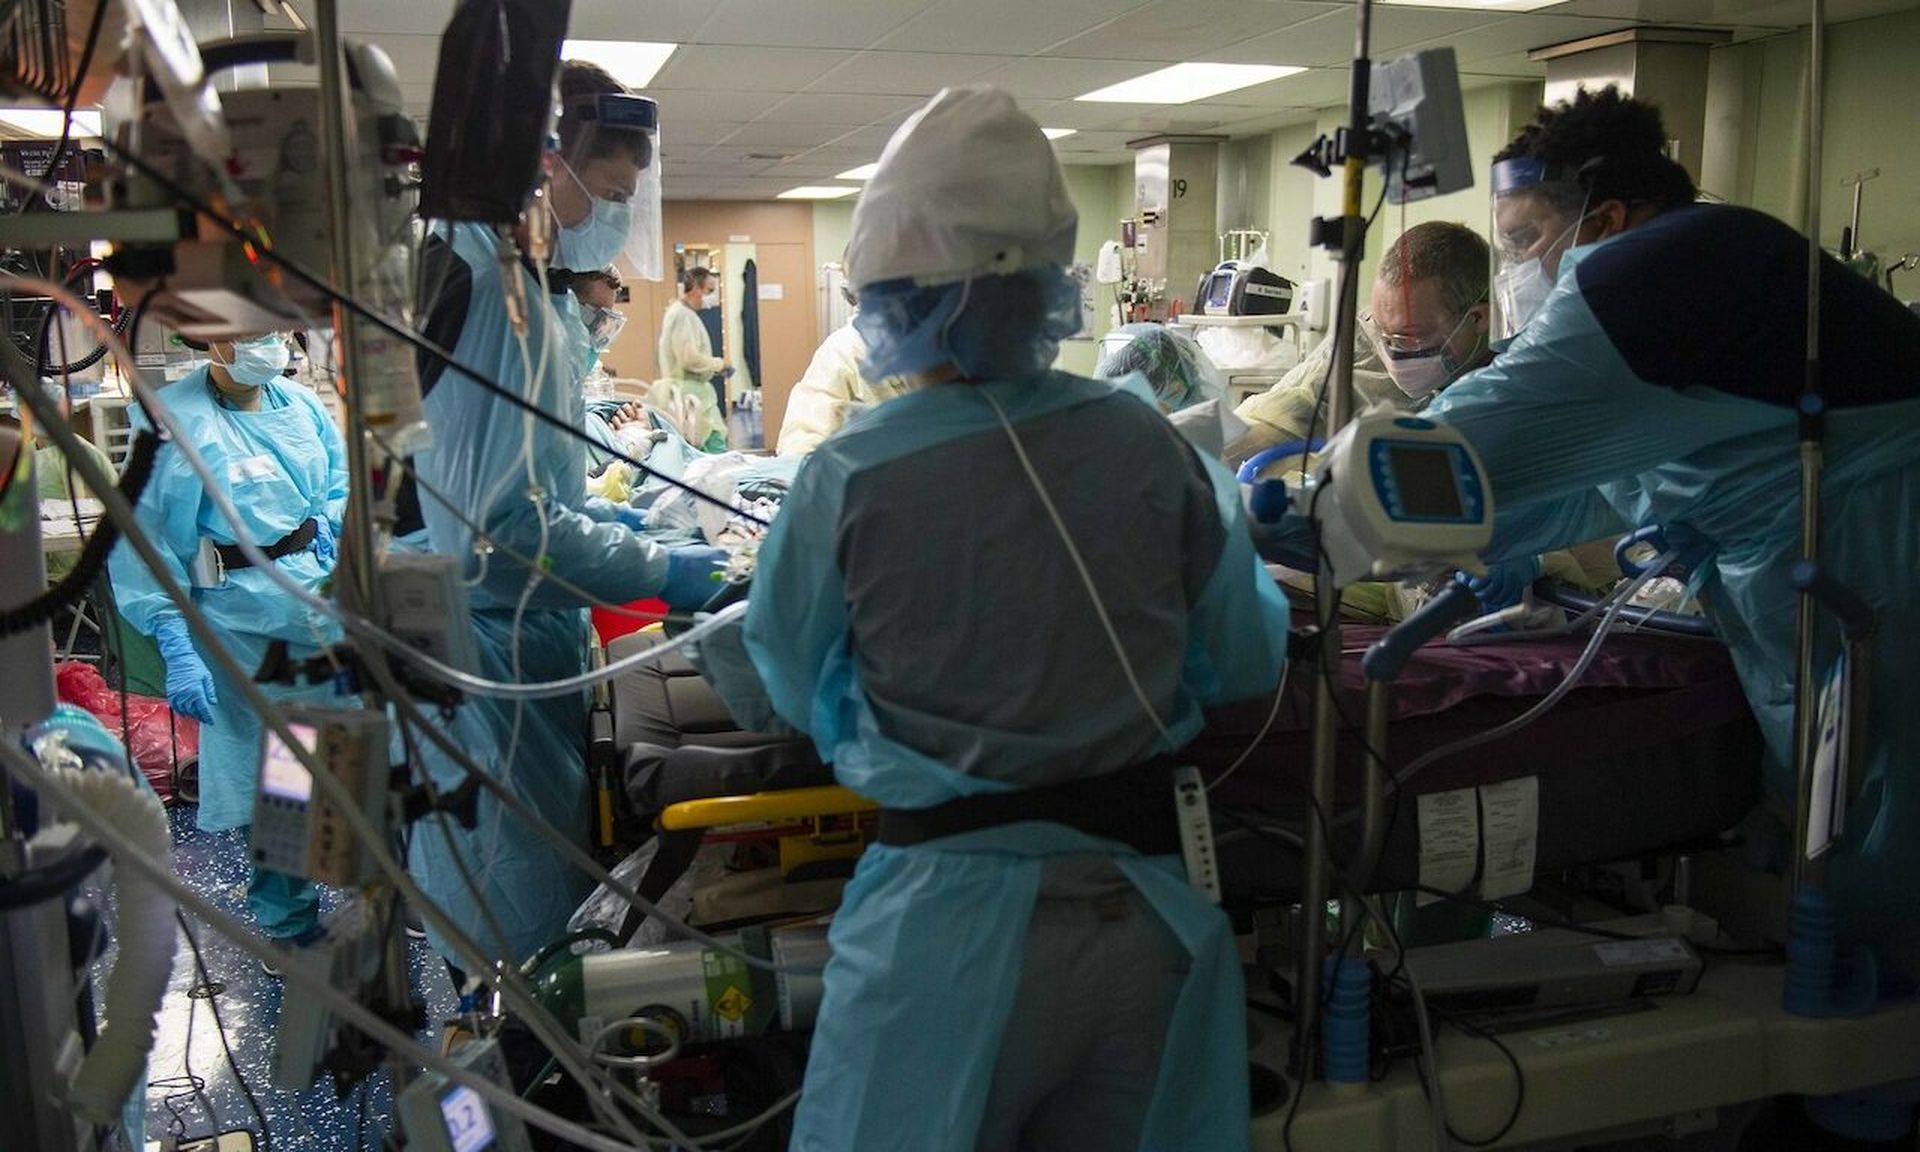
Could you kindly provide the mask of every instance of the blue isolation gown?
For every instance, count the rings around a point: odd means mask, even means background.
[[[348,473],[344,443],[329,414],[309,389],[272,381],[262,387],[260,408],[248,412],[220,404],[204,365],[161,390],[158,397],[180,423],[238,511],[252,540],[264,547],[282,540],[309,518],[326,518],[338,529],[347,499]],[[287,640],[294,657],[306,656],[340,638],[336,622],[298,601],[258,568],[229,569],[217,587],[192,589],[191,596],[245,670],[257,669],[272,640]],[[217,699],[214,722],[200,727],[198,827],[213,832],[250,824],[264,729],[261,719],[196,636],[195,642],[213,677]],[[161,449],[152,476],[136,508],[136,518],[157,547],[172,578],[185,586],[202,538],[231,546],[237,535],[181,452],[169,444]],[[119,611],[136,630],[149,635],[180,613],[132,548],[123,542],[111,553],[109,573]],[[332,568],[310,548],[279,558],[277,570],[319,596]],[[278,702],[326,702],[335,697],[331,685],[296,688],[262,684],[261,691]]]
[[[1499,512],[1492,559],[1536,553],[1649,523],[1691,530],[1713,544],[1715,553],[1695,579],[1709,616],[1728,647],[1770,748],[1765,780],[1775,812],[1791,813],[1796,597],[1786,574],[1800,552],[1799,459],[1795,405],[1804,377],[1807,240],[1787,226],[1746,208],[1699,205],[1675,210],[1601,243],[1570,250],[1543,310],[1488,367],[1461,379],[1437,398],[1427,414],[1464,432],[1484,461]],[[1910,967],[1920,929],[1912,893],[1920,878],[1920,712],[1910,705],[1920,613],[1920,320],[1869,282],[1827,260],[1823,275],[1822,388],[1828,400],[1820,559],[1827,570],[1870,603],[1878,619],[1866,772],[1828,876],[1846,939],[1882,945],[1883,958]],[[1830,666],[1840,649],[1837,627],[1822,619],[1816,666]]]
[[[586,456],[583,440],[529,418],[457,371],[423,364],[424,408],[434,442],[415,456],[427,547],[466,561],[480,675],[495,680],[544,682],[583,673],[590,635],[585,600],[549,580],[529,584],[529,569],[500,550],[481,558],[463,518],[482,524],[496,543],[525,557],[543,556],[545,568],[604,601],[624,603],[658,593],[667,573],[667,551],[615,521],[613,505],[585,497]],[[592,884],[555,846],[482,793],[474,830],[430,817],[414,826],[409,861],[417,882],[488,955],[518,963],[559,935]],[[563,290],[546,296],[525,265],[515,270],[528,303],[529,327],[525,349],[510,328],[495,237],[477,225],[459,225],[428,240],[424,282],[440,288],[422,311],[428,329],[454,356],[578,429],[585,421],[572,333],[582,326],[571,294]],[[449,733],[475,760],[584,848],[588,839],[587,696],[583,693],[518,703],[470,695],[456,712]],[[462,784],[465,773],[422,737],[418,754],[441,791]],[[428,940],[446,958],[461,961],[430,921]],[[479,894],[460,875],[463,863]]]
[[[1201,705],[1274,692],[1285,659],[1286,601],[1254,557],[1235,485],[1218,464],[1201,460],[1157,413],[1137,376],[1119,385],[1057,374],[1020,381],[932,386],[861,413],[810,455],[761,553],[745,629],[746,647],[780,717],[810,735],[843,784],[889,807],[913,808],[1102,774],[1178,748],[1201,730]],[[1228,922],[1189,887],[1177,857],[1151,857],[1056,824],[1013,824],[909,847],[869,847],[831,927],[832,958],[792,1144],[795,1151],[974,1149],[1005,1030],[1046,1027],[1045,1020],[1010,1021],[1030,919],[1047,859],[1086,852],[1110,856],[1191,958],[1160,1060],[1140,1148],[1244,1149],[1248,1140],[1243,989]],[[1131,690],[1062,544],[981,391],[1001,401],[1089,566],[1144,690],[1169,732],[1163,740]]]

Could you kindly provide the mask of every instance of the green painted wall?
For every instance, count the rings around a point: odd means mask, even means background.
[[[813,206],[813,250],[818,263],[836,262],[840,260],[850,233],[851,221],[855,200],[851,198],[844,200],[815,202]]]

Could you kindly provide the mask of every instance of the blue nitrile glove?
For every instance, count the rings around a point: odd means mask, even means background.
[[[329,517],[323,514],[315,518],[316,533],[312,548],[321,565],[332,568],[337,560],[337,536],[335,528]]]
[[[183,619],[171,618],[162,622],[155,633],[155,639],[166,668],[166,692],[169,704],[176,713],[193,718],[205,725],[214,725],[213,707],[219,702],[210,669],[195,649]]]
[[[638,508],[625,504],[615,504],[615,517],[617,522],[637,532],[643,532],[648,530],[646,510]]]
[[[1488,612],[1498,611],[1518,604],[1542,571],[1539,556],[1529,556],[1490,564],[1485,575],[1467,578],[1468,586]]]
[[[684,611],[700,608],[721,590],[720,574],[729,561],[729,554],[721,548],[703,545],[689,545],[669,551],[667,576],[659,595],[671,608]]]
[[[1278,524],[1291,510],[1291,498],[1285,481],[1276,479],[1257,479],[1248,486],[1247,507],[1252,520],[1264,524]]]

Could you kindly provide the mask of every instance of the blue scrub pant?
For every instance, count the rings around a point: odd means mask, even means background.
[[[318,886],[306,879],[272,870],[253,868],[250,875],[247,894],[249,906],[263,934],[278,941],[296,938],[317,929],[320,895]]]

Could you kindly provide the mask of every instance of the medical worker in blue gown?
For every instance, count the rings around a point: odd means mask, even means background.
[[[694,608],[713,596],[722,553],[706,546],[668,550],[636,532],[643,522],[636,511],[584,496],[585,447],[581,438],[532,419],[433,357],[421,362],[426,417],[434,432],[434,444],[414,457],[425,545],[467,562],[481,675],[498,681],[547,682],[583,673],[589,641],[586,599],[543,577],[549,571],[599,600],[620,603],[661,595],[675,608]],[[503,275],[499,253],[509,241],[478,225],[437,226],[425,246],[423,283],[439,289],[421,308],[429,338],[576,429],[583,426],[581,375],[587,368],[573,353],[582,324],[565,270],[605,270],[618,256],[643,275],[659,276],[656,108],[592,64],[562,64],[560,152],[550,157],[553,259],[544,287],[531,259],[510,260]],[[423,890],[492,957],[519,962],[559,935],[591,884],[554,845],[483,792],[475,829],[429,819],[414,827],[409,863]],[[470,695],[456,713],[451,734],[481,765],[584,847],[588,836],[585,694],[515,702]],[[442,791],[460,786],[465,774],[423,739],[419,755]],[[528,320],[524,341],[509,321],[509,292],[525,296]],[[429,920],[428,941],[457,968],[463,960]],[[483,525],[494,548],[481,556],[467,520]],[[507,554],[543,558],[538,572]]]
[[[1807,240],[1792,228],[1748,208],[1696,203],[1692,181],[1663,151],[1667,137],[1655,109],[1608,89],[1541,112],[1494,164],[1495,299],[1513,339],[1491,366],[1462,378],[1437,399],[1428,414],[1463,431],[1484,461],[1500,513],[1491,560],[1527,556],[1639,525],[1657,524],[1713,550],[1695,572],[1696,589],[1731,653],[1770,750],[1766,781],[1773,812],[1792,813],[1796,598],[1787,574],[1801,548],[1796,403],[1804,384]],[[1920,613],[1920,320],[1873,284],[1826,260],[1821,278],[1820,387],[1828,402],[1820,561],[1833,576],[1871,603],[1878,623],[1866,775],[1828,874],[1844,942],[1874,944],[1890,988],[1913,976],[1920,953],[1920,712],[1911,704]],[[1821,620],[1817,666],[1830,667],[1840,647],[1832,620]]]
[[[780,717],[809,733],[841,782],[885,806],[878,843],[864,855],[830,931],[833,953],[791,1146],[795,1151],[1245,1148],[1249,1135],[1242,984],[1227,920],[1187,884],[1171,819],[1170,757],[1200,730],[1202,704],[1274,692],[1284,659],[1285,600],[1254,558],[1233,482],[1171,429],[1141,381],[1099,382],[1048,370],[1060,340],[1076,330],[1078,295],[1063,266],[1073,255],[1076,220],[1059,167],[1039,127],[997,89],[946,89],[897,131],[855,211],[848,259],[871,376],[913,379],[910,393],[858,414],[810,455],[761,554],[745,626],[746,646]]]
[[[160,400],[179,422],[241,516],[249,538],[269,554],[280,574],[318,596],[331,573],[349,486],[344,440],[313,391],[282,377],[292,352],[281,334],[210,344],[210,360],[160,391]],[[339,639],[339,628],[329,617],[309,609],[238,552],[236,529],[216,507],[184,455],[170,444],[162,449],[135,516],[164,559],[170,577],[187,587],[230,651],[249,674],[259,666],[271,641],[285,640],[296,658]],[[172,600],[133,550],[123,543],[111,553],[109,573],[119,610],[134,628],[155,638],[166,665],[166,692],[173,711],[200,721],[198,828],[212,832],[250,824],[264,732],[263,722],[219,665],[202,651]],[[264,935],[302,943],[318,934],[318,891],[309,881],[267,870],[252,870],[248,901]],[[335,697],[331,687],[257,685],[274,701],[326,703]]]

